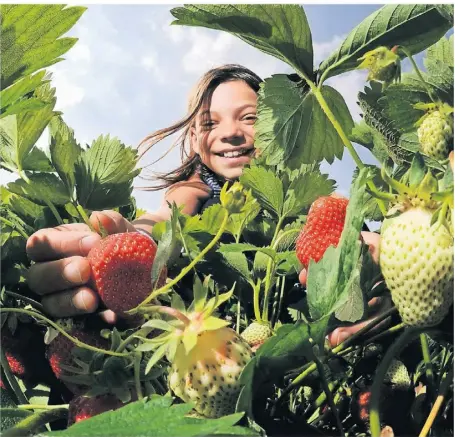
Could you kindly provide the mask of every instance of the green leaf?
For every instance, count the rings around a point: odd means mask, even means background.
[[[270,258],[275,259],[276,255],[276,251],[270,248],[264,247],[258,247],[251,244],[245,243],[231,243],[229,244],[222,244],[218,250],[220,252],[224,254],[229,253],[240,253],[248,251],[259,251],[265,254]]]
[[[177,436],[186,437],[192,437],[219,434],[235,434],[237,428],[240,432],[243,428],[233,426],[242,418],[243,414],[234,414],[217,419],[211,419],[186,417],[193,407],[191,404],[180,404],[172,405],[172,398],[153,395],[147,400],[139,401],[128,404],[117,410],[104,413],[77,423],[65,430],[47,433],[44,435],[59,437],[83,436],[90,437],[105,437],[112,436],[112,431],[115,430],[115,435],[125,437],[146,436],[173,437]],[[245,435],[257,435],[252,432]]]
[[[207,297],[208,287],[204,287],[204,286],[198,275],[194,275],[193,291],[194,299],[194,311],[198,311],[198,312],[202,311],[206,303]]]
[[[200,228],[194,228],[194,223],[196,222],[190,221],[193,225],[193,230],[203,231],[215,235],[219,231],[220,227],[225,215],[225,211],[221,204],[215,204],[205,209],[200,219],[198,226]],[[184,228],[185,230],[189,228]]]
[[[40,205],[46,206],[46,199],[50,199],[54,205],[64,205],[70,201],[70,197],[64,184],[56,175],[49,173],[40,173],[30,174],[32,173],[26,175],[30,181],[30,184],[21,179],[12,182],[7,185],[8,190],[35,202]]]
[[[93,142],[91,147],[82,153],[75,167],[75,175],[77,198],[80,204],[85,208],[91,210],[96,210],[127,205],[130,201],[133,179],[140,173],[140,169],[135,170],[137,155],[136,151],[120,142],[117,138],[112,138],[108,136],[101,136]]]
[[[347,210],[344,229],[337,248],[330,246],[326,251],[322,259],[317,264],[311,259],[308,271],[307,286],[307,299],[310,315],[316,321],[326,318],[346,303],[355,289],[353,285],[359,273],[357,268],[361,252],[362,245],[359,239],[364,220],[364,212],[363,197],[365,189],[365,182],[369,169],[362,169],[351,187],[350,199]]]
[[[34,146],[24,159],[22,165],[23,170],[29,171],[50,172],[55,172],[55,168],[54,168],[46,155],[42,150],[35,146]]]
[[[226,31],[236,36],[254,47],[287,63],[297,71],[309,76],[313,74],[313,50],[311,33],[305,13],[301,6],[288,4],[284,5],[262,5],[242,4],[230,5],[226,4],[214,5],[197,4],[171,9],[171,14],[177,19],[172,24],[207,27],[213,29]]]
[[[340,160],[343,154],[344,146],[338,134],[322,109],[314,93],[303,87],[298,83],[291,81],[287,75],[275,75],[263,83],[259,92],[258,107],[258,120],[255,124],[255,146],[265,154],[267,164],[276,165],[282,163],[292,169],[298,168],[304,163],[309,164],[326,160],[331,164],[336,156]],[[322,94],[329,107],[345,132],[350,132],[353,126],[352,117],[342,96],[333,88],[329,86],[324,86],[314,92]]]
[[[75,140],[74,131],[66,125],[61,116],[54,116],[49,123],[49,130],[51,139],[50,150],[52,161],[60,177],[67,187],[68,193],[73,194],[76,181],[74,173],[75,165],[81,154],[82,150]]]
[[[153,319],[146,321],[142,326],[143,328],[148,327],[162,330],[171,332],[175,329],[172,325],[165,321],[160,319]]]
[[[77,39],[73,38],[59,38],[64,34],[76,23],[86,8],[82,7],[67,7],[63,5],[36,5],[19,4],[2,6],[2,21],[1,28],[2,32],[1,49],[2,57],[1,70],[1,90],[5,89],[21,78],[60,61],[59,57],[65,53],[76,43]]]
[[[454,67],[454,55],[453,53],[454,47],[453,43],[454,39],[453,33],[449,38],[443,37],[435,44],[428,48],[426,58],[424,59],[424,63],[427,69],[431,72],[433,64],[440,62],[448,67]]]
[[[381,46],[386,46],[390,48],[396,45],[402,45],[412,54],[419,53],[436,42],[450,29],[451,25],[438,11],[434,5],[428,4],[410,4],[394,5],[390,4],[382,7],[370,15],[351,31],[339,48],[326,59],[319,67],[322,82],[330,77],[344,73],[354,69],[360,64],[359,58],[369,51]]]
[[[165,355],[167,351],[168,346],[166,343],[160,346],[159,346],[157,350],[153,353],[152,357],[148,360],[145,370],[145,374],[147,375],[151,370],[156,363]]]
[[[292,181],[286,194],[283,210],[283,216],[290,217],[294,217],[302,214],[305,209],[309,208],[314,201],[319,197],[328,195],[332,193],[334,189],[334,181],[329,179],[328,180],[328,175],[324,175],[317,171],[306,173],[301,174]]]
[[[245,206],[241,213],[234,214],[230,215],[226,228],[226,232],[228,232],[236,238],[241,235],[243,231],[249,223],[251,223],[259,213],[261,208],[260,205],[253,196],[250,191],[247,191]]]
[[[243,253],[235,252],[227,252],[222,254],[229,267],[233,269],[238,273],[242,275],[246,279],[250,279],[250,274],[248,262],[246,257]]]
[[[251,189],[254,197],[255,197],[262,207],[273,213],[277,216],[281,215],[284,200],[283,187],[281,180],[272,172],[262,167],[252,166],[245,169],[240,177],[240,181],[246,189]]]

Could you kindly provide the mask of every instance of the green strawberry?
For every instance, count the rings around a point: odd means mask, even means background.
[[[389,383],[393,385],[399,389],[408,389],[411,384],[411,380],[407,369],[405,365],[399,360],[393,359],[391,364],[388,369],[383,382]]]
[[[453,239],[447,227],[439,223],[431,225],[431,221],[434,210],[424,206],[411,206],[400,215],[384,220],[380,251],[380,267],[395,304],[404,323],[411,326],[430,326],[438,324],[444,318],[453,302],[454,257],[453,250]]]
[[[390,49],[387,47],[382,46],[367,52],[359,59],[363,62],[356,68],[361,69],[369,69],[367,80],[371,81],[373,80],[383,82],[383,89],[394,81],[399,81],[401,77],[401,64],[399,55],[396,54],[398,47],[397,45]]]
[[[453,113],[448,113],[439,110],[435,110],[427,113],[423,118],[417,131],[418,137],[422,152],[431,157],[437,160],[446,160],[450,151],[453,147],[454,128]]]
[[[255,321],[250,324],[242,333],[241,336],[252,348],[254,350],[258,348],[273,334],[271,328],[266,324]]]
[[[171,370],[169,374],[169,385],[174,394],[186,402],[193,402],[198,413],[206,417],[215,418],[233,413],[241,388],[239,378],[242,371],[253,355],[251,348],[236,332],[227,326],[229,322],[212,316],[216,308],[232,296],[233,291],[216,296],[207,301],[207,295],[213,282],[208,276],[202,285],[196,278],[195,291],[195,299],[189,309],[185,309],[182,301],[175,307],[153,306],[156,311],[166,314],[176,319],[168,322],[153,319],[146,322],[147,326],[165,330],[164,334],[152,339],[157,349],[150,362],[157,362],[162,356],[166,355],[171,364]]]

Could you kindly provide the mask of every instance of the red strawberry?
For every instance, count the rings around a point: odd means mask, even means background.
[[[131,232],[111,235],[103,239],[89,252],[88,257],[92,271],[92,281],[101,299],[108,309],[120,314],[140,304],[152,292],[151,272],[157,249],[156,243],[150,238],[139,233]],[[158,286],[164,282],[167,273],[163,270]]]
[[[42,336],[35,330],[25,324],[19,324],[15,330],[14,334],[6,327],[1,328],[1,346],[5,352],[6,357],[12,374],[21,379],[26,379],[35,382],[40,382],[47,381],[51,373],[48,365],[45,359],[44,342]],[[0,380],[0,387],[4,389],[4,384]]]
[[[336,247],[338,243],[344,227],[348,199],[340,197],[328,196],[318,198],[312,205],[308,214],[306,223],[301,232],[296,242],[296,254],[305,269],[307,269],[311,258],[317,263],[322,258],[327,248],[332,245]]]
[[[78,396],[72,399],[69,404],[68,419],[68,426],[78,422],[92,417],[110,410],[116,410],[124,405],[115,395],[106,394],[93,397]]]
[[[73,359],[72,350],[75,345],[73,342],[63,335],[60,334],[50,342],[47,348],[47,357],[53,372],[58,379],[61,379],[63,375],[71,376],[62,367],[62,365],[69,366],[75,366]],[[68,334],[87,344],[103,349],[108,349],[109,347],[107,340],[99,336],[95,330],[82,329],[78,327],[73,327],[68,332]],[[74,394],[80,394],[88,388],[76,384],[65,382],[64,383]]]

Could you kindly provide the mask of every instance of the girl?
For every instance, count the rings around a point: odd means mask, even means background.
[[[119,214],[113,211],[94,212],[90,219],[96,230],[99,222],[110,233],[140,230],[150,232],[154,224],[169,219],[171,212],[167,202],[183,206],[183,212],[190,215],[197,214],[210,205],[218,201],[220,190],[225,181],[237,179],[254,155],[254,124],[256,120],[257,96],[261,80],[256,74],[239,65],[227,65],[208,71],[197,84],[189,100],[188,115],[174,125],[156,132],[145,139],[139,147],[142,155],[158,142],[172,134],[182,132],[179,140],[183,162],[176,170],[158,177],[159,183],[153,190],[166,188],[163,202],[157,211],[145,214],[131,224]],[[91,232],[86,224],[69,224],[50,229],[42,229],[31,236],[27,243],[27,255],[36,262],[28,271],[28,280],[30,288],[42,296],[42,304],[48,313],[57,317],[72,316],[95,311],[98,305],[97,294],[87,286],[90,276],[90,267],[85,257],[101,236]],[[367,243],[377,248],[377,234],[363,233]],[[105,321],[112,322],[116,320],[115,314],[106,310],[103,314]],[[306,275],[303,271],[301,277],[304,283]]]

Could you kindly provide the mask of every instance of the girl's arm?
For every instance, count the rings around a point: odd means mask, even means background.
[[[204,184],[196,180],[191,180],[180,183],[174,184],[166,193],[160,207],[157,211],[144,214],[132,223],[136,228],[144,230],[150,234],[154,224],[163,221],[169,220],[171,216],[171,209],[168,204],[176,203],[179,206],[183,206],[182,212],[189,215],[194,215],[198,213],[204,201],[208,199],[210,195],[210,189]]]

